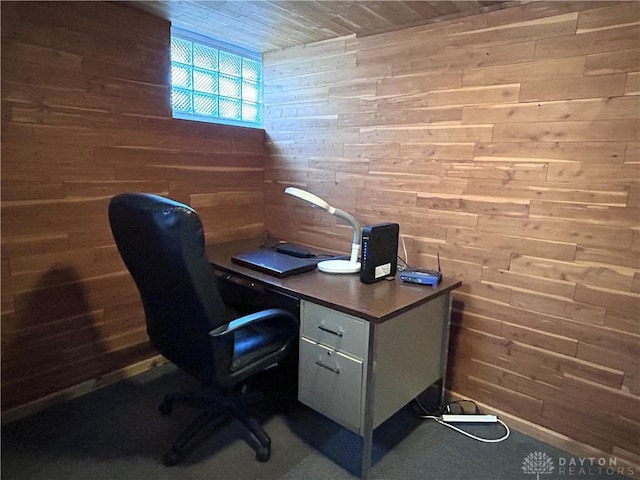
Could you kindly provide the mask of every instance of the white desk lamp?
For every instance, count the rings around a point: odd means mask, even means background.
[[[349,260],[328,260],[319,262],[317,266],[319,270],[328,273],[358,273],[361,269],[361,265],[358,261],[358,255],[361,239],[361,228],[356,218],[344,211],[331,206],[325,201],[313,194],[304,190],[293,187],[289,187],[285,189],[285,193],[293,196],[307,203],[313,207],[320,208],[344,220],[352,226],[354,231],[351,255]]]

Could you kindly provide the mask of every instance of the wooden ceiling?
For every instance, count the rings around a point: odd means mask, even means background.
[[[500,8],[506,4],[520,2],[494,1],[405,1],[395,0],[379,1],[367,0],[343,1],[323,0],[319,1],[299,0],[236,0],[226,1],[180,0],[155,0],[147,1],[124,2],[171,21],[174,26],[230,43],[258,52],[263,52],[306,44],[352,34],[363,36],[425,24]]]

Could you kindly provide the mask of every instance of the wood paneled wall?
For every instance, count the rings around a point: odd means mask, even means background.
[[[146,339],[138,296],[113,244],[105,215],[108,198],[120,191],[143,190],[167,195],[198,208],[210,242],[254,236],[264,228],[263,198],[267,201],[268,227],[274,234],[315,245],[348,251],[351,228],[282,194],[285,185],[301,185],[355,214],[363,224],[397,220],[413,267],[433,267],[439,251],[444,272],[464,281],[456,296],[449,385],[455,392],[594,448],[638,463],[640,372],[640,188],[639,104],[640,94],[639,8],[636,2],[536,2],[463,19],[360,39],[351,37],[273,52],[265,55],[265,95],[269,157],[266,194],[263,185],[265,149],[263,131],[171,120],[169,100],[168,23],[115,3],[75,2],[2,2],[2,409],[12,410],[87,381],[94,381],[155,355]]]
[[[86,382],[99,382],[102,377],[156,355],[147,340],[139,297],[113,243],[107,219],[107,204],[111,196],[122,191],[145,191],[165,195],[194,206],[201,214],[209,243],[259,235],[263,228],[263,184],[265,153],[264,131],[175,120],[171,118],[169,81],[170,33],[169,22],[115,3],[89,2],[2,2],[2,286],[2,408],[4,413]]]
[[[636,2],[534,2],[480,15],[364,38],[349,37],[267,53],[264,61],[266,128],[272,154],[267,169],[268,228],[293,240],[349,252],[350,227],[281,193],[288,184],[308,189],[354,215],[364,224],[398,221],[412,267],[434,268],[439,252],[444,275],[462,279],[463,287],[455,293],[455,324],[451,346],[449,386],[454,392],[554,432],[558,436],[638,463],[640,432],[640,154],[640,4]]]

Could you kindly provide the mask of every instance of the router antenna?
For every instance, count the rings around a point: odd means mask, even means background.
[[[440,260],[439,253],[438,251],[437,254],[437,260],[438,272],[441,272]]]

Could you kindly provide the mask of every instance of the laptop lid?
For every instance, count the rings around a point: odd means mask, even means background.
[[[310,258],[301,258],[280,253],[270,249],[261,249],[252,251],[245,252],[235,255],[230,259],[233,263],[266,273],[281,278],[313,270],[316,268],[318,259]]]

